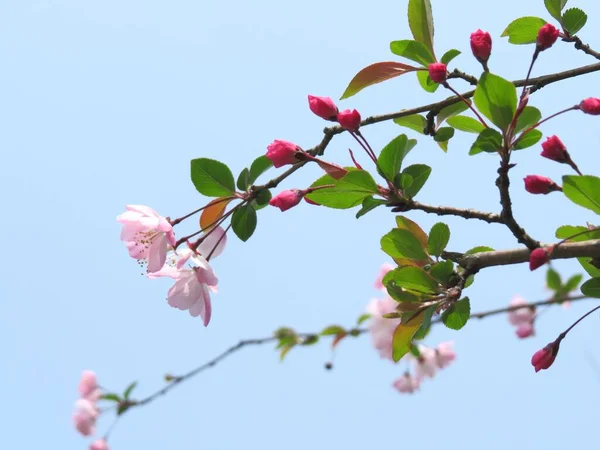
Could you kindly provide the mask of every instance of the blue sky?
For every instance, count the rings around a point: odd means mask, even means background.
[[[385,258],[378,241],[395,223],[388,211],[380,210],[356,221],[353,214],[302,205],[283,214],[271,207],[260,212],[258,231],[247,244],[232,238],[224,254],[214,264],[221,283],[210,326],[166,305],[167,280],[147,281],[123,248],[115,218],[128,203],[149,204],[165,215],[179,216],[205,203],[189,182],[189,159],[202,156],[223,160],[238,173],[274,139],[286,139],[308,148],[319,141],[324,123],[307,110],[306,94],[340,96],[353,74],[372,62],[398,59],[388,51],[389,41],[409,38],[405,1],[337,2],[306,1],[293,3],[258,0],[253,2],[10,0],[0,6],[1,99],[0,178],[4,211],[0,330],[5,365],[0,377],[4,389],[3,444],[6,448],[86,448],[87,444],[71,427],[71,413],[81,369],[94,369],[103,385],[115,391],[138,379],[137,395],[144,396],[161,387],[164,373],[181,373],[209,359],[242,338],[267,336],[281,324],[312,332],[334,323],[351,325],[375,293],[371,285]],[[594,344],[599,338],[594,315],[569,335],[552,370],[535,374],[529,362],[532,353],[547,343],[593,304],[592,299],[565,310],[558,308],[543,315],[535,338],[518,342],[504,316],[471,323],[459,333],[436,327],[426,343],[455,339],[458,361],[413,396],[400,396],[390,386],[405,368],[379,359],[366,337],[344,342],[334,354],[335,370],[325,371],[322,364],[331,358],[328,344],[294,350],[282,365],[270,345],[245,350],[154,403],[124,416],[110,438],[111,448],[177,449],[376,448],[383,445],[502,449],[509,447],[544,449],[580,448],[596,441],[595,424],[600,382],[589,361],[600,357]],[[512,19],[531,14],[549,18],[541,1],[488,3],[475,9],[472,1],[433,1],[438,54],[455,47],[465,52],[454,61],[460,69],[477,75],[480,69],[468,50],[468,35],[479,27],[491,32],[494,42],[491,70],[507,78],[524,78],[532,48],[512,46],[498,36]],[[422,202],[497,211],[499,207],[494,183],[497,160],[492,155],[467,156],[472,136],[457,136],[446,155],[430,140],[422,137],[406,162],[431,164],[434,174],[419,196]],[[557,226],[596,220],[590,212],[577,208],[559,194],[532,197],[523,191],[521,178],[534,172],[557,179],[568,169],[539,157],[539,146],[516,154],[512,188],[515,216],[536,238],[550,242]],[[522,265],[481,272],[469,293],[475,311],[503,306],[517,293],[532,301],[545,298],[544,273]],[[443,98],[446,93],[426,94],[411,74],[365,91],[339,105],[359,109],[364,116],[408,108]],[[544,134],[559,134],[582,170],[593,173],[598,161],[599,119],[572,112],[541,127]],[[501,226],[447,219],[452,231],[449,249],[460,252],[477,245],[514,248],[514,238]],[[541,89],[530,102],[547,115],[597,93],[598,73]],[[533,76],[595,62],[562,42],[540,56]],[[363,130],[374,147],[380,148],[404,130],[389,122]],[[358,150],[348,135],[338,136],[326,151],[329,160],[348,165],[347,147]],[[594,31],[600,27],[600,6],[578,0],[590,17],[580,36],[594,47]],[[283,187],[305,187],[321,174],[314,166],[286,181]],[[411,216],[427,231],[439,219],[415,211]],[[576,263],[560,261],[554,265],[564,276],[582,272]],[[112,419],[102,417],[99,429],[105,430]],[[452,84],[459,90],[468,88],[459,79]]]

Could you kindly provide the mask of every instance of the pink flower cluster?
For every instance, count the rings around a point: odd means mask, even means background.
[[[207,259],[217,257],[224,249],[226,242],[226,233],[222,228],[216,227],[206,232],[199,246],[194,249],[189,248],[182,251],[175,250],[176,244],[175,235],[170,221],[149,207],[141,205],[126,205],[126,212],[117,217],[117,221],[123,225],[121,237],[129,251],[130,256],[142,263],[147,263],[148,278],[170,277],[174,279],[175,283],[168,292],[167,300],[169,305],[180,310],[188,310],[193,317],[200,316],[206,327],[210,321],[212,309],[210,291],[216,292],[218,280]],[[172,255],[167,263],[168,253]]]
[[[392,384],[400,393],[411,393],[417,390],[425,377],[433,378],[438,370],[445,368],[456,359],[456,355],[453,349],[453,342],[442,342],[435,348],[419,346],[420,357],[409,356],[413,366],[413,375],[407,372]],[[371,316],[369,326],[373,347],[377,350],[382,358],[392,360],[392,344],[394,331],[400,323],[400,318],[386,318],[384,315],[396,312],[397,302],[387,294],[382,298],[373,298],[367,307],[367,311]],[[374,285],[375,289],[386,291],[382,281],[386,274],[396,266],[389,264],[383,264]]]
[[[83,371],[79,385],[79,391],[80,397],[75,403],[75,411],[72,418],[75,429],[84,436],[90,436],[96,433],[96,422],[100,412],[96,402],[101,399],[102,393],[97,383],[97,378],[95,372],[88,370]],[[99,439],[90,444],[90,450],[108,450],[108,446],[105,439]]]
[[[536,314],[535,308],[530,306],[521,296],[515,296],[509,303],[509,307],[517,307],[521,306],[523,307],[508,312],[508,319],[511,324],[516,327],[516,335],[521,339],[534,336],[535,332],[534,327],[534,322]]]

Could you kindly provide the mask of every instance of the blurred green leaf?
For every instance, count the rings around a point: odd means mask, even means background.
[[[550,268],[549,268],[546,275],[546,283],[549,289],[556,291],[560,289],[562,285],[562,281],[560,275],[554,269]]]

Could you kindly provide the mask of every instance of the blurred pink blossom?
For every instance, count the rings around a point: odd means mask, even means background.
[[[395,266],[389,263],[385,263],[381,266],[379,274],[373,286],[377,289],[385,291],[385,287],[383,286],[382,281],[384,277],[387,273],[395,268]]]
[[[83,436],[89,436],[95,433],[95,428],[96,422],[99,412],[95,404],[88,399],[80,398],[75,403],[75,411],[72,418],[75,427]]]
[[[400,323],[400,318],[390,319],[382,317],[383,315],[395,312],[398,303],[388,296],[381,298],[373,298],[367,307],[367,311],[371,316],[369,327],[372,339],[372,344],[379,352],[382,358],[392,359],[392,344],[393,334],[396,328]]]
[[[419,389],[420,381],[417,377],[412,377],[408,372],[401,377],[394,381],[393,386],[396,389],[401,393],[412,393]]]
[[[109,450],[109,447],[105,439],[100,439],[95,441],[90,445],[89,450]]]

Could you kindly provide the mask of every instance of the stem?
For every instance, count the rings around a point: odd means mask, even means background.
[[[208,261],[210,261],[210,259],[212,256],[214,252],[220,243],[225,237],[230,228],[231,228],[232,224],[230,223],[225,230],[225,231],[223,234],[218,240],[213,248],[208,255],[206,259]],[[214,227],[213,230],[217,228],[215,227]]]
[[[517,139],[511,143],[510,148],[513,148],[524,136],[526,134],[530,131],[538,127],[545,122],[561,114],[565,113],[569,111],[578,109],[579,108],[578,104],[573,106],[565,109],[551,115],[535,124],[531,126],[521,133]]]
[[[170,221],[171,225],[174,226],[186,219],[207,208],[207,207],[215,205],[223,202],[230,201],[235,198],[237,197],[233,196],[229,196],[231,197],[226,197],[214,200],[210,202],[206,205],[188,214],[174,220]]]
[[[581,317],[568,328],[563,332],[559,335],[559,340],[561,340],[577,325],[584,319],[591,314],[597,310],[600,309],[600,305],[598,305],[591,310],[589,311]]]
[[[579,232],[560,241],[556,244],[555,243],[554,248],[558,248],[559,246],[572,239],[579,236],[584,235],[588,233],[600,230],[600,225],[599,227],[595,227]]]
[[[534,64],[538,57],[540,52],[539,48],[536,46],[534,51],[530,65],[526,76],[522,91],[520,97],[518,104],[522,101],[525,96],[526,92],[526,87],[530,77]]]
[[[451,91],[463,101],[471,110],[476,116],[481,123],[487,128],[489,128],[485,121],[484,120],[470,102],[468,102],[464,96],[459,93],[446,82],[445,83],[444,81],[443,86]]]

